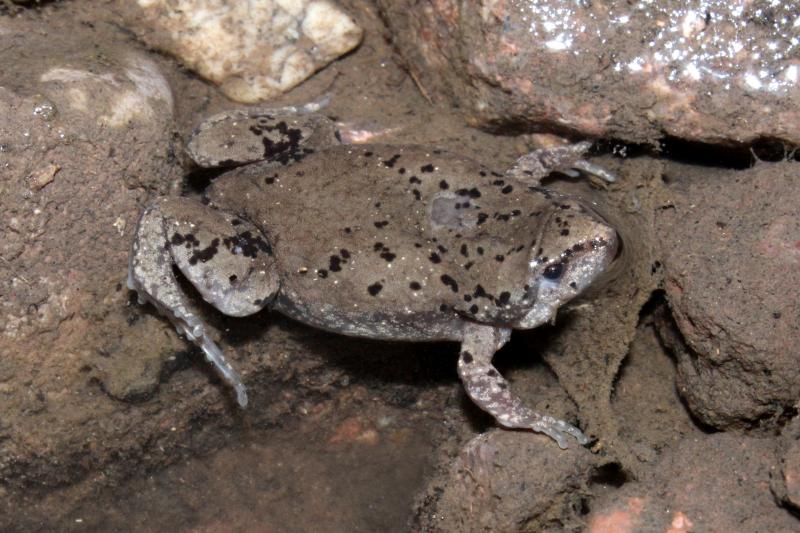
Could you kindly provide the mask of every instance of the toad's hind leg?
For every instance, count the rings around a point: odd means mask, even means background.
[[[567,435],[574,436],[582,446],[590,441],[579,429],[561,420],[535,412],[523,405],[520,399],[511,392],[507,382],[491,364],[492,356],[509,339],[511,330],[478,324],[468,324],[465,328],[458,365],[458,372],[469,396],[479,407],[490,414],[503,426],[509,428],[528,429],[545,434],[554,439],[562,449],[567,447]]]
[[[223,112],[206,119],[193,130],[186,145],[187,153],[198,166],[206,168],[237,166],[258,161],[273,161],[277,164],[286,164],[297,160],[314,151],[340,143],[337,127],[334,122],[323,115],[316,113],[330,100],[328,95],[321,100],[301,107],[267,108],[249,108]]]
[[[575,177],[582,173],[593,176],[610,183],[616,182],[616,178],[613,174],[602,167],[585,160],[583,156],[591,148],[591,143],[587,141],[539,149],[520,157],[512,167],[506,172],[507,176],[514,177],[531,185],[536,186],[540,184],[541,180],[556,170]]]
[[[195,307],[183,292],[173,271],[174,264],[195,287],[205,300],[227,315],[244,316],[257,312],[270,302],[278,288],[271,248],[258,229],[240,217],[205,206],[188,198],[165,198],[156,201],[145,208],[137,226],[129,267],[128,287],[138,292],[140,302],[150,301],[159,311],[170,319],[179,331],[200,347],[209,361],[225,381],[235,389],[238,403],[243,407],[248,403],[243,381],[210,337]]]

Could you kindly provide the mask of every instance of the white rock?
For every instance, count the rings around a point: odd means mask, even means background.
[[[336,58],[356,47],[362,38],[362,31],[349,16],[329,0],[240,0],[233,2],[226,0],[137,0],[134,15],[128,19],[132,29],[150,44],[174,55],[187,66],[219,86],[228,97],[241,102],[250,103],[270,98],[290,89]]]

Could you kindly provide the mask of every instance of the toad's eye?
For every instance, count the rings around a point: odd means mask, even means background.
[[[544,278],[551,280],[556,280],[560,278],[564,272],[564,264],[560,262],[549,265],[544,269],[542,274]]]

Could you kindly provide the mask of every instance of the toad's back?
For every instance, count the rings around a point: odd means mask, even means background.
[[[220,178],[210,194],[212,201],[245,215],[264,232],[273,247],[281,282],[278,305],[299,319],[326,327],[313,317],[335,315],[355,323],[364,321],[363,314],[371,315],[370,337],[375,337],[375,315],[384,323],[426,320],[429,328],[439,315],[452,316],[454,310],[480,321],[511,320],[514,299],[522,296],[532,247],[558,199],[489,170],[474,161],[452,154],[411,146],[360,145],[335,147],[306,155],[303,159],[288,166],[250,165]],[[396,332],[378,336],[398,338]]]

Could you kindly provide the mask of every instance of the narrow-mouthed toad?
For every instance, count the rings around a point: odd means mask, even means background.
[[[297,113],[241,113],[214,117],[195,131],[188,150],[199,165],[220,166],[250,163],[222,174],[207,190],[202,201],[178,197],[160,198],[146,207],[137,228],[130,261],[129,286],[154,305],[203,350],[208,360],[236,391],[239,405],[247,405],[245,385],[212,339],[173,274],[174,264],[207,301],[226,315],[245,316],[269,308],[314,327],[357,337],[414,341],[452,340],[462,343],[457,370],[471,399],[504,426],[544,432],[566,448],[567,433],[584,445],[588,439],[577,427],[524,407],[491,363],[494,353],[508,340],[513,329],[530,329],[552,320],[560,306],[582,292],[613,261],[618,245],[618,235],[587,203],[541,188],[538,181],[555,169],[580,169],[608,178],[606,173],[581,159],[588,143],[541,150],[523,157],[510,170],[500,174],[464,156],[419,146],[337,145],[335,125],[320,115]]]

